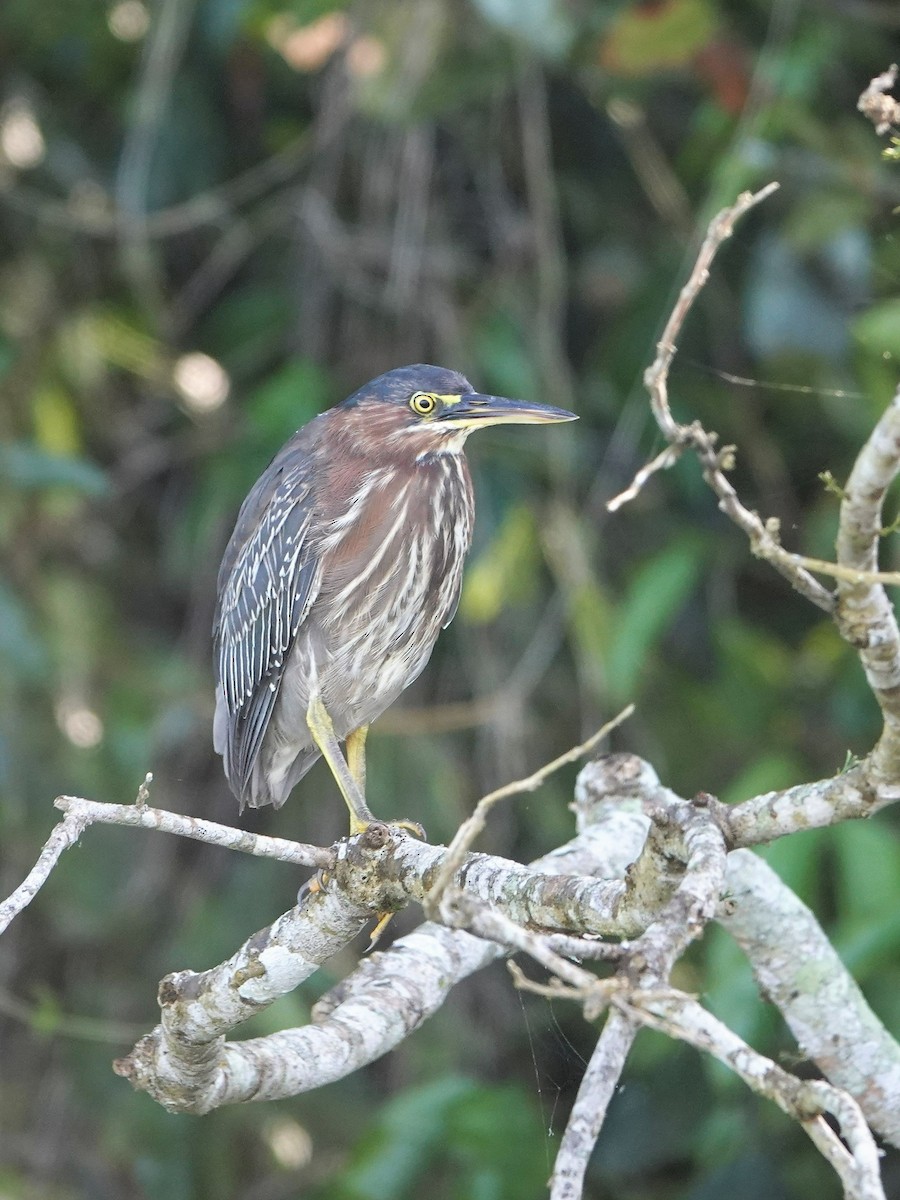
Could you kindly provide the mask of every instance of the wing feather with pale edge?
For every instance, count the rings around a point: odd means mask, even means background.
[[[309,460],[294,466],[279,466],[279,455],[245,500],[219,572],[218,603],[214,632],[217,679],[227,711],[227,732],[223,752],[226,775],[239,798],[245,802],[249,781],[277,699],[288,652],[314,600],[319,584],[318,561],[311,552],[308,535],[313,514]]]

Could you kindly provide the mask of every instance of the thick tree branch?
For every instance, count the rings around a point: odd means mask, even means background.
[[[785,1113],[798,1121],[841,1178],[847,1200],[885,1200],[880,1178],[878,1150],[858,1105],[847,1093],[821,1080],[800,1080],[754,1050],[692,998],[676,992],[665,994],[636,994],[614,1000],[628,1015],[649,1026],[709,1053],[736,1073],[751,1089],[776,1103]],[[839,1123],[840,1139],[824,1119],[827,1113]]]
[[[278,959],[286,964],[300,910],[294,909],[268,930],[251,939],[228,963],[200,975],[185,972],[162,982],[163,1023],[138,1043],[130,1055],[117,1063],[117,1070],[172,1111],[205,1112],[224,1104],[286,1097],[324,1085],[359,1068],[388,1052],[438,1009],[454,985],[504,952],[500,945],[428,922],[390,947],[363,960],[352,975],[317,1005],[311,1025],[237,1043],[224,1041],[225,1022],[214,1023],[225,1010],[239,1008],[239,1021],[259,1009],[271,986],[288,981],[283,967],[275,980],[253,965],[273,943]],[[532,865],[534,870],[558,871],[560,859],[582,874],[594,867],[600,875],[612,875],[620,862],[620,822],[600,818],[587,833]],[[351,901],[341,895],[337,880],[324,893],[330,903],[339,906],[337,916],[344,935],[358,932],[361,910],[350,911]],[[204,1038],[213,1035],[215,1042],[203,1041],[188,1063],[180,1056],[186,1030],[182,1020]],[[312,897],[304,906],[320,913],[324,898]],[[350,885],[362,863],[346,862]],[[358,842],[348,852],[362,856],[367,852]],[[247,994],[247,969],[252,969],[252,993]],[[192,1006],[199,1003],[207,1010],[199,1019]],[[292,974],[304,970],[299,964],[291,969]]]
[[[873,1126],[884,1138],[900,1146],[900,1045],[887,1033],[829,942],[814,915],[763,861],[745,849],[727,855],[717,919],[740,943],[766,996],[778,1006],[802,1049],[834,1084],[849,1091]],[[641,832],[650,829],[650,817],[636,815],[639,811],[652,812],[662,804],[671,805],[675,794],[662,787],[649,765],[632,755],[616,754],[589,763],[579,775],[576,790],[576,812],[580,825],[611,802],[627,808],[634,822],[629,834],[623,829],[623,845],[636,854]],[[729,808],[713,803],[707,807],[717,823],[724,821],[727,835]],[[629,945],[629,952],[645,944],[646,934]]]
[[[762,992],[780,1009],[803,1054],[816,1063],[830,1081],[854,1096],[872,1127],[889,1142],[900,1149],[900,1047],[876,1017],[812,913],[761,859],[744,849],[729,855],[726,898],[717,919],[733,937],[748,957]]]

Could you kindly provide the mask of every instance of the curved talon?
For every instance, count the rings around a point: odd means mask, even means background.
[[[330,874],[324,867],[320,867],[313,876],[306,880],[299,889],[297,895],[297,907],[301,905],[310,897],[326,890],[330,881]]]
[[[377,914],[377,922],[370,935],[370,941],[365,953],[368,953],[374,949],[381,936],[394,916],[395,912],[386,912]]]
[[[426,841],[427,837],[424,827],[420,822],[409,819],[402,819],[388,822],[389,826],[404,829],[419,840]]]

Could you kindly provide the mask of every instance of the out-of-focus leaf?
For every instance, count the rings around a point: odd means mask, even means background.
[[[42,449],[54,455],[73,459],[82,449],[78,417],[70,395],[60,387],[46,386],[38,391],[33,400],[34,437]]]
[[[621,8],[603,40],[599,55],[600,64],[607,69],[623,75],[642,75],[657,71],[686,66],[714,35],[718,23],[715,10],[708,0],[660,0],[652,4],[630,4]]]
[[[722,790],[719,797],[724,803],[736,803],[775,789],[786,787],[803,779],[803,764],[794,756],[779,751],[762,755],[751,763],[732,780],[727,788]]]
[[[519,1088],[509,1086],[490,1088],[452,1075],[407,1091],[383,1108],[374,1127],[363,1139],[355,1152],[353,1166],[327,1188],[329,1200],[412,1200],[424,1194],[423,1187],[446,1164],[451,1165],[453,1183],[448,1195],[457,1200],[535,1200],[540,1194],[536,1186],[547,1164],[540,1113]]]
[[[900,911],[900,840],[892,828],[886,826],[857,822],[850,822],[833,831],[833,848],[839,867],[837,879],[839,919],[851,922],[861,922],[882,916],[887,911]]]
[[[809,197],[804,204],[795,207],[783,227],[785,236],[799,251],[815,249],[829,242],[849,227],[858,228],[868,214],[868,199],[854,190],[840,193],[827,192]],[[867,265],[871,256],[869,244],[866,240],[867,251],[866,255]]]
[[[827,839],[827,830],[816,829],[802,832],[788,838],[782,838],[768,846],[762,847],[757,851],[788,886],[808,905],[815,905],[821,888],[823,852]]]
[[[499,309],[480,325],[475,334],[479,374],[479,384],[482,390],[495,390],[498,394],[524,398],[535,395],[536,379],[530,356],[526,351],[527,339],[521,325],[508,310]]]
[[[21,441],[0,446],[0,481],[6,481],[22,491],[56,487],[70,488],[87,495],[98,496],[105,494],[108,488],[106,476],[100,468],[82,459],[49,453],[32,443]]]
[[[890,298],[876,303],[858,316],[852,324],[852,331],[855,340],[870,353],[879,358],[890,357],[894,359],[900,358],[900,299]]]
[[[605,698],[613,692],[608,687],[605,663],[609,647],[615,635],[617,612],[609,596],[597,581],[586,581],[572,590],[569,600],[569,622],[574,643],[580,656],[580,672],[583,680],[589,681],[596,698]]]
[[[536,1186],[552,1149],[544,1140],[545,1134],[537,1107],[519,1087],[509,1086],[489,1088],[481,1086],[474,1090],[472,1095],[457,1101],[451,1109],[447,1140],[454,1161],[463,1161],[464,1168],[456,1182],[454,1195],[460,1200],[478,1196],[486,1200],[521,1200],[539,1195]]]
[[[873,916],[869,916],[849,927],[838,928],[832,940],[844,964],[859,983],[871,982],[885,966],[895,964],[897,959],[897,949],[900,944],[900,908],[895,906]]]
[[[719,926],[711,926],[704,936],[703,949],[705,973],[704,1002],[708,1004],[712,1012],[726,1022],[731,1029],[754,1045],[767,1018],[747,959],[734,940]]]
[[[615,701],[619,702],[632,696],[640,673],[654,644],[677,616],[681,606],[696,584],[703,557],[702,546],[695,537],[683,537],[651,559],[638,570],[618,608],[606,656],[609,689]]]
[[[769,1154],[760,1151],[755,1153],[745,1153],[723,1166],[719,1166],[712,1170],[693,1188],[686,1195],[685,1200],[719,1200],[727,1196],[729,1200],[788,1200],[795,1195],[780,1178]]]
[[[15,351],[13,343],[6,338],[0,335],[0,379],[7,374],[15,359]]]
[[[222,299],[204,322],[202,328],[204,348],[221,362],[231,374],[240,379],[270,363],[274,352],[279,349],[292,314],[291,308],[282,291],[273,284],[266,287],[247,287]]]
[[[535,572],[540,555],[536,529],[532,510],[523,504],[510,509],[492,542],[467,569],[460,605],[460,614],[466,620],[476,624],[488,623],[494,620],[508,607],[525,598],[533,592]]]
[[[99,378],[98,361],[103,361],[152,382],[161,382],[168,377],[168,359],[162,344],[144,330],[129,311],[113,307],[102,307],[84,313],[68,325],[60,345],[64,366],[70,368],[75,376],[89,383]]]
[[[246,400],[247,423],[260,440],[277,448],[298,428],[327,407],[333,396],[327,375],[316,365],[304,360],[295,360],[286,364],[252,391]]]
[[[350,0],[218,0],[216,7],[225,9],[226,14],[235,8],[239,9],[242,27],[247,31],[254,31],[261,35],[272,18],[279,18],[288,13],[298,28],[311,23],[330,12],[346,10],[350,5]]]
[[[454,1076],[449,1076],[414,1089],[409,1089],[386,1105],[380,1112],[376,1123],[357,1148],[352,1166],[328,1195],[335,1200],[399,1200],[410,1194],[409,1189],[424,1169],[433,1150],[444,1142],[450,1113],[454,1105],[471,1097],[479,1090],[473,1082]]]

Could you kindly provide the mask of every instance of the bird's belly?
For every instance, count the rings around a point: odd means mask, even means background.
[[[439,622],[423,621],[420,610],[407,621],[383,621],[375,619],[342,630],[340,644],[329,646],[329,653],[316,664],[318,687],[340,737],[376,719],[422,671],[427,663],[440,628]]]

